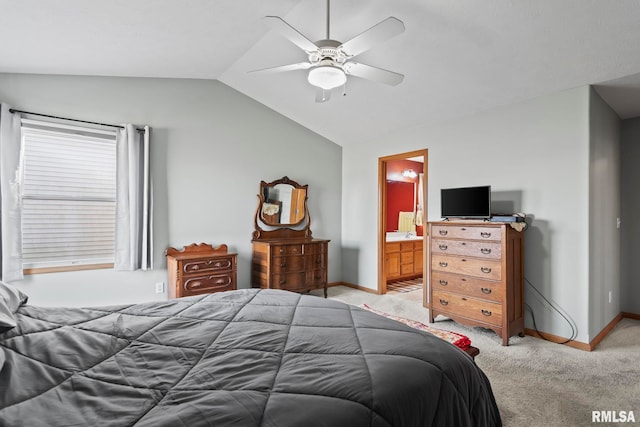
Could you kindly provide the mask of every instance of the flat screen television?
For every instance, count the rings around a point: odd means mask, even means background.
[[[465,187],[441,189],[441,216],[444,218],[459,218],[482,219],[489,219],[491,216],[491,186],[478,186],[474,187]]]

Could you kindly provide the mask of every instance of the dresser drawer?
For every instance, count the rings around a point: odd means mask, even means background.
[[[468,276],[463,276],[438,272],[433,271],[431,278],[431,285],[434,291],[445,291],[498,302],[502,302],[504,298],[504,290],[501,282],[490,281],[475,278]]]
[[[273,256],[292,255],[301,255],[304,253],[303,250],[304,244],[293,244],[291,245],[276,245],[271,248]]]
[[[498,326],[501,326],[502,320],[502,306],[496,303],[458,295],[451,293],[439,291],[433,291],[433,305],[436,310],[450,313],[453,315],[457,315]]]
[[[235,286],[232,274],[209,274],[211,275],[191,276],[184,279],[183,286],[183,294],[180,296],[188,296],[228,290],[234,290]]]
[[[315,269],[317,270],[312,270],[307,272],[307,274],[306,278],[307,284],[311,283],[317,285],[321,285],[325,283],[326,281],[326,274],[325,270],[321,269]]]
[[[431,245],[431,249],[433,253],[437,253],[470,256],[493,259],[501,259],[502,255],[502,246],[500,242],[486,241],[488,242],[472,241],[467,241],[448,239],[443,239],[433,238]]]
[[[431,266],[432,270],[453,273],[468,275],[484,279],[497,280],[501,280],[501,262],[493,260],[485,259],[467,258],[455,256],[449,256],[433,254]]]
[[[321,252],[305,256],[305,268],[310,269],[324,268],[326,264],[326,258],[324,253]]]
[[[205,272],[211,272],[227,270],[231,270],[233,267],[233,257],[212,257],[210,258],[196,259],[185,261],[183,261],[182,268],[183,273],[188,274],[195,273],[199,274]]]
[[[303,271],[299,271],[297,272],[283,273],[277,274],[273,274],[271,278],[272,287],[276,289],[295,290],[303,288],[307,285],[306,280],[307,272]]]
[[[502,229],[499,227],[465,226],[440,225],[432,225],[432,238],[440,238],[444,237],[449,238],[478,240],[499,241],[502,239]]]
[[[276,273],[298,271],[305,269],[305,260],[304,256],[299,256],[293,255],[291,256],[274,257],[271,266],[273,272]]]
[[[303,249],[303,251],[305,255],[312,254],[321,254],[325,252],[326,245],[323,243],[311,243],[307,244],[304,244]]]

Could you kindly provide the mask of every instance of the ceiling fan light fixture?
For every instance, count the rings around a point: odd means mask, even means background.
[[[308,79],[309,83],[317,87],[328,90],[344,85],[347,79],[346,75],[341,68],[331,65],[322,65],[311,69],[308,75]]]

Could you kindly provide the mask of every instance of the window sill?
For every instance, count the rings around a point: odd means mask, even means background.
[[[23,274],[26,275],[40,274],[61,272],[65,272],[87,270],[108,269],[114,267],[114,263],[107,263],[103,264],[92,264],[82,265],[64,266],[50,267],[28,268],[23,269]]]

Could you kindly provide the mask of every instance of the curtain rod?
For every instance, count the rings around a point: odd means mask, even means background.
[[[102,126],[113,127],[117,128],[124,129],[124,127],[119,125],[109,124],[97,122],[88,121],[76,119],[62,117],[44,114],[15,109],[9,109],[9,113],[20,113],[38,116],[56,119],[71,121]],[[138,128],[134,128],[138,131],[144,131],[144,129]]]

